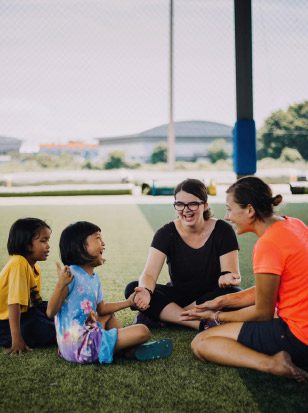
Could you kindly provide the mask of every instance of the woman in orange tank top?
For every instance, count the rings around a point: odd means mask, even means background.
[[[295,218],[280,216],[274,212],[273,207],[278,205],[282,200],[281,194],[273,197],[270,187],[257,177],[245,177],[240,179],[227,189],[227,212],[225,218],[235,226],[238,235],[250,232],[255,233],[259,238],[253,250],[253,267],[255,278],[255,286],[246,290],[216,298],[212,301],[208,301],[182,313],[181,320],[203,320],[205,330],[196,336],[192,343],[193,352],[201,360],[205,360],[225,365],[250,368],[280,376],[292,378],[300,382],[308,382],[308,373],[300,367],[308,366],[308,279],[307,275],[308,261],[308,228],[303,222]]]

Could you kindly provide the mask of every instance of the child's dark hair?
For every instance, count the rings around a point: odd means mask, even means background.
[[[176,194],[181,191],[184,191],[193,195],[197,197],[201,200],[207,203],[207,200],[208,196],[206,187],[203,182],[197,179],[186,179],[178,184],[175,189],[174,192],[174,197],[176,197]],[[204,211],[203,216],[204,220],[207,220],[213,215],[209,207],[208,209]]]
[[[51,229],[49,225],[44,221],[40,219],[36,218],[23,218],[17,220],[11,227],[9,233],[7,244],[8,255],[21,255],[27,257],[30,253],[30,248],[34,239],[39,236],[41,230],[45,228]]]
[[[78,221],[66,227],[63,231],[61,235],[59,244],[60,250],[61,259],[64,265],[83,265],[92,263],[95,257],[88,254],[86,248],[86,240],[88,236],[93,234],[97,232],[101,232],[101,229],[96,225],[92,223],[85,221]]]
[[[263,181],[260,178],[252,176],[249,176],[241,178],[229,187],[226,192],[228,193],[232,193],[235,201],[237,203],[244,209],[248,204],[252,205],[255,211],[255,218],[264,221],[264,219],[269,217],[274,213],[273,207],[279,205],[282,200],[282,196],[280,195],[273,196],[271,188]]]

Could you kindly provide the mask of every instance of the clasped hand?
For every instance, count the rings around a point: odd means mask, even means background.
[[[226,288],[232,286],[236,286],[240,285],[241,281],[241,277],[240,274],[236,273],[226,273],[228,274],[221,275],[218,280],[218,284],[220,288]]]
[[[130,306],[135,307],[135,298],[136,294],[134,291],[127,299],[128,302]]]
[[[196,307],[193,308],[188,310],[186,310],[181,313],[180,320],[182,321],[186,321],[201,320],[214,321],[214,317],[215,311],[209,310],[202,311],[202,310]]]
[[[134,302],[134,306],[138,308],[136,309],[143,311],[147,310],[150,306],[151,296],[150,292],[143,287],[136,287],[134,291],[135,291]]]
[[[216,311],[222,309],[224,305],[224,296],[219,296],[212,300],[207,301],[201,304],[196,305],[192,308],[184,311],[181,314],[180,319],[183,321],[202,320],[202,319],[210,321],[214,319],[214,315]]]

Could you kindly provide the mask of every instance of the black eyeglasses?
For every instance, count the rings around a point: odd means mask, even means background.
[[[206,201],[196,201],[187,203],[179,202],[178,201],[173,203],[175,210],[179,211],[183,211],[185,208],[186,206],[190,211],[194,211],[198,210],[199,206],[206,203],[204,202]]]

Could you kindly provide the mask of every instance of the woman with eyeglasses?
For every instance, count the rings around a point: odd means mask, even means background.
[[[210,300],[220,295],[239,291],[240,277],[238,257],[238,244],[235,233],[230,225],[222,220],[213,217],[208,205],[206,188],[202,181],[194,179],[187,179],[176,186],[174,194],[175,198],[174,207],[177,214],[177,218],[159,229],[154,236],[149,252],[145,267],[139,279],[139,283],[135,281],[130,283],[126,288],[125,293],[127,297],[135,291],[134,303],[136,308],[140,311],[135,321],[137,323],[143,323],[151,327],[159,326],[164,322],[179,324],[198,330],[202,329],[203,323],[195,320],[189,321],[182,321],[180,316],[184,309],[192,308],[197,304]],[[170,281],[167,285],[157,284],[163,266],[167,262],[170,277]]]
[[[243,177],[227,189],[227,208],[226,219],[236,226],[236,231],[239,235],[250,232],[259,236],[253,251],[253,269],[255,276],[255,286],[234,294],[229,294],[206,302],[194,308],[183,312],[181,320],[204,320],[209,328],[196,336],[192,343],[192,350],[199,359],[230,366],[251,368],[266,373],[292,378],[299,382],[308,382],[308,373],[297,366],[308,367],[308,227],[300,220],[292,217],[282,216],[274,212],[273,207],[278,205],[282,200],[282,195],[273,196],[270,187],[258,177]],[[223,310],[229,308],[228,312]]]

